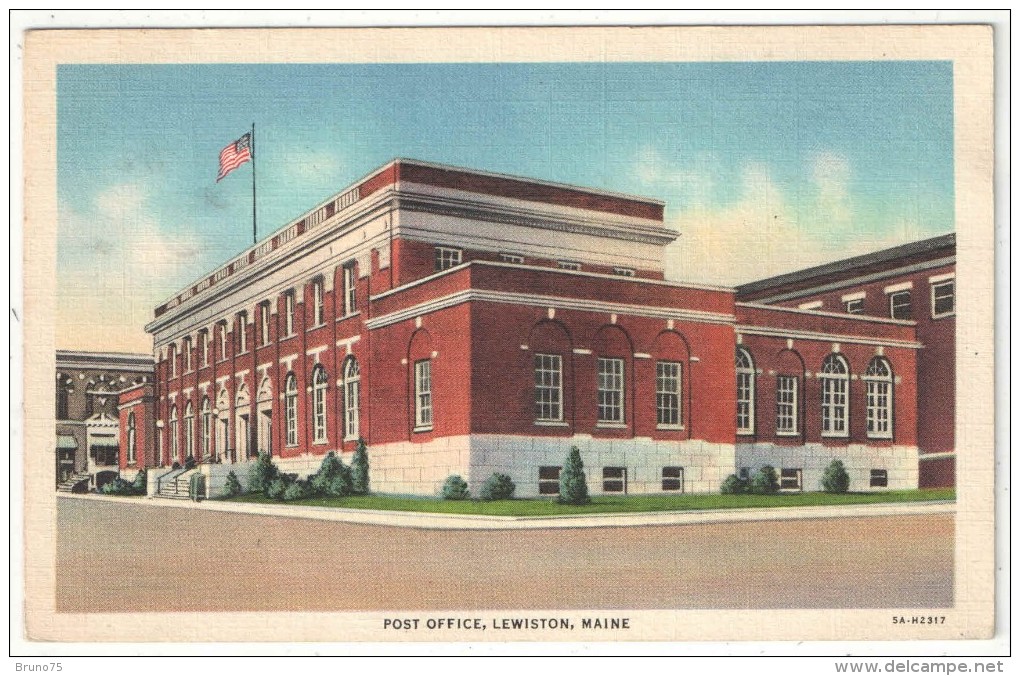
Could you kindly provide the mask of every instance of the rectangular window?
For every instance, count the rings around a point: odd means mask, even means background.
[[[565,270],[572,270],[577,271],[581,270],[581,264],[576,262],[568,261],[559,261],[558,264],[559,268]]]
[[[512,254],[500,253],[500,260],[504,262],[518,264],[524,264],[524,259],[521,255]]]
[[[931,288],[932,318],[938,318],[948,316],[955,313],[955,280],[948,281],[932,284]]]
[[[424,430],[431,429],[433,424],[433,416],[431,382],[431,360],[422,360],[415,363],[415,429]]]
[[[656,397],[657,425],[661,428],[682,428],[681,409],[682,377],[681,363],[660,361],[656,365]]]
[[[630,268],[614,267],[613,270],[613,274],[620,276],[629,277],[635,277],[636,271]]]
[[[891,417],[891,382],[887,380],[866,380],[867,433],[869,438],[892,438]]]
[[[846,312],[850,314],[864,314],[864,299],[858,299],[846,301],[845,306]]]
[[[684,471],[683,467],[674,466],[662,467],[662,491],[671,491],[684,492]]]
[[[236,329],[237,331],[237,339],[238,353],[242,354],[247,351],[246,338],[247,316],[246,312],[242,312],[237,315]]]
[[[183,357],[183,369],[185,373],[190,372],[192,368],[192,343],[190,337],[184,340]]]
[[[890,308],[890,316],[895,319],[908,320],[912,318],[911,295],[910,289],[889,294]]]
[[[440,271],[445,270],[458,265],[462,263],[462,250],[460,249],[445,247],[435,247],[435,270]]]
[[[753,434],[753,383],[754,373],[749,369],[738,369],[736,374],[737,384],[737,434]]]
[[[612,358],[598,358],[598,422],[623,424],[625,420],[624,403],[624,363],[622,359]]]
[[[294,291],[289,291],[284,295],[285,305],[285,315],[284,320],[285,336],[288,337],[294,335],[294,320],[295,302]]]
[[[798,378],[794,376],[787,376],[779,375],[777,379],[777,393],[776,397],[777,407],[777,414],[776,423],[778,435],[794,435],[798,434],[797,415],[797,400]]]
[[[539,469],[539,495],[559,495],[559,483],[561,467],[557,466],[541,466]]]
[[[265,302],[260,305],[260,312],[261,316],[260,320],[261,340],[262,346],[269,345],[270,339],[270,320],[271,314],[269,302]]]
[[[798,468],[783,468],[780,474],[779,481],[781,490],[802,490],[802,469]]]
[[[356,279],[354,263],[349,263],[343,267],[343,280],[344,302],[343,312],[345,316],[355,313],[357,309],[356,304]]]
[[[625,467],[605,467],[603,470],[603,492],[610,493],[627,493],[627,471]]]
[[[324,311],[324,286],[322,280],[316,280],[312,282],[313,296],[313,322],[315,326],[319,326],[323,325],[325,316]]]
[[[177,358],[176,351],[174,346],[170,346],[168,350],[168,359],[170,366],[170,377],[173,378],[177,376]]]
[[[535,384],[535,421],[557,422],[562,421],[562,363],[560,355],[536,354],[534,358]]]
[[[871,469],[870,474],[870,487],[888,487],[888,474],[886,469]]]
[[[198,335],[199,344],[202,346],[202,366],[209,366],[209,353],[211,352],[212,342],[209,338],[209,331],[204,329]]]
[[[227,330],[228,326],[226,321],[221,321],[217,326],[219,333],[219,356],[220,360],[225,360],[228,356],[228,349]]]
[[[848,380],[844,377],[821,377],[822,393],[822,436],[843,437],[848,436],[847,415],[847,394]]]

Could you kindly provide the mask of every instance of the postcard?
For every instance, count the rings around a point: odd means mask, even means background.
[[[25,639],[37,642],[520,642],[983,639],[994,631],[993,226],[992,32],[988,26],[554,27],[29,31],[24,43],[24,419]]]

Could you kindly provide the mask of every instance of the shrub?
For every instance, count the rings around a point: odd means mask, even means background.
[[[196,465],[196,461],[193,455],[188,455],[185,459],[184,465],[184,469],[187,470],[193,469]]]
[[[749,487],[747,480],[742,478],[735,474],[731,474],[723,482],[720,489],[722,494],[740,494],[748,492]]]
[[[112,480],[105,483],[101,489],[101,493],[108,495],[133,495],[134,493],[133,484],[119,477],[117,477]]]
[[[590,500],[579,449],[574,445],[571,449],[560,475],[560,491],[558,501],[563,504],[580,505],[588,504]]]
[[[443,498],[449,500],[464,500],[470,497],[467,482],[459,475],[454,474],[447,477],[442,487],[441,493]]]
[[[244,491],[235,472],[231,470],[228,473],[223,490],[226,497],[231,497],[239,495]]]
[[[750,492],[756,494],[772,494],[779,491],[778,475],[776,471],[772,466],[766,465],[756,472],[752,479],[750,486]]]
[[[327,495],[334,497],[343,497],[351,494],[352,490],[352,485],[350,475],[350,469],[345,467],[345,472],[340,473],[331,480],[325,491]]]
[[[256,493],[261,492],[265,493],[273,481],[279,478],[279,472],[277,468],[266,453],[260,453],[256,461],[249,470],[248,481],[250,491]]]
[[[140,495],[145,495],[147,491],[147,473],[145,469],[141,469],[135,477],[132,483],[132,488],[134,493]]]
[[[824,491],[830,493],[845,493],[849,490],[850,479],[843,462],[835,458],[828,466],[823,473],[822,484]]]
[[[353,456],[351,469],[352,481],[352,492],[356,494],[367,494],[369,491],[369,462],[367,454],[367,446],[363,439],[359,438],[356,449]]]
[[[282,499],[286,501],[299,500],[305,498],[310,497],[311,491],[306,483],[302,481],[295,481],[297,482],[290,483],[283,492]]]
[[[285,492],[290,484],[288,480],[282,477],[277,477],[270,482],[268,486],[264,491],[267,498],[278,500],[284,499]]]
[[[480,491],[480,498],[483,500],[506,500],[512,498],[516,487],[510,476],[500,473],[493,473],[484,483]]]
[[[173,470],[177,470],[181,469],[181,466],[179,462],[175,461],[172,464],[171,469]]]
[[[317,473],[309,477],[309,490],[315,495],[344,495],[349,494],[351,481],[351,469],[346,465],[331,451],[324,458]],[[341,493],[333,493],[332,485],[339,479],[338,487],[346,484],[347,488]]]

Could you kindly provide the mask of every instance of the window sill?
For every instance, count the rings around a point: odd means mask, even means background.
[[[413,432],[416,433],[430,432],[434,430],[432,426],[422,426],[413,428]]]
[[[823,432],[820,434],[821,438],[834,439],[849,439],[849,433],[841,432],[831,432],[827,433]]]
[[[801,436],[799,432],[789,431],[777,431],[776,434],[777,437],[784,437],[786,438],[799,437]]]
[[[295,333],[291,333],[280,338],[278,342],[281,343],[286,342],[295,338],[299,335]]]
[[[754,436],[755,434],[754,429],[749,429],[751,430],[737,430],[736,434],[738,435],[736,436]]]
[[[322,439],[320,440],[316,440],[311,443],[316,446],[328,445],[328,443],[329,443],[327,439]]]
[[[660,424],[656,426],[656,430],[671,431],[682,431],[686,428],[682,425],[676,425]]]
[[[595,427],[598,429],[627,429],[628,425],[626,423],[608,422],[597,422]]]
[[[344,442],[355,442],[359,440],[360,436],[361,435],[356,435],[352,436],[345,436],[343,439]],[[419,431],[416,427],[415,431]],[[431,430],[431,427],[426,429]]]
[[[326,326],[325,322],[321,323],[315,324],[306,328],[306,333],[309,332],[322,328]]]
[[[942,319],[950,317],[954,317],[956,313],[954,312],[950,312],[942,314],[934,314],[930,317],[933,319]]]
[[[249,350],[244,350],[234,354],[235,358],[249,354]]]
[[[869,434],[865,437],[870,440],[881,441],[892,441],[893,438],[891,434],[887,435],[877,435]]]
[[[216,364],[222,364],[230,360],[228,359],[230,358],[223,358],[216,361]]]
[[[533,424],[537,426],[548,427],[570,427],[569,423],[564,421],[542,420],[535,420]]]
[[[344,316],[338,317],[335,321],[338,323],[343,321],[357,316],[361,314],[360,311],[355,311],[355,312],[343,315]]]

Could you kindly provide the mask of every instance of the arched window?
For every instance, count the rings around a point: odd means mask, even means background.
[[[184,422],[185,448],[185,452],[187,456],[194,457],[194,413],[192,404],[189,402],[186,407],[185,411]]]
[[[313,440],[317,443],[327,442],[327,420],[326,393],[328,386],[328,377],[324,368],[319,364],[313,371],[313,395],[312,399],[313,419]]]
[[[135,415],[132,411],[128,416],[127,427],[127,461],[130,465],[136,462],[136,422]]]
[[[737,391],[736,395],[737,409],[737,434],[754,435],[755,413],[755,372],[754,365],[751,355],[745,348],[737,347],[735,359]]]
[[[202,439],[202,450],[203,458],[210,457],[212,452],[212,419],[210,402],[208,397],[204,397],[202,402],[201,409]]]
[[[344,439],[357,439],[360,434],[360,370],[357,360],[353,357],[349,357],[344,366]]]
[[[868,438],[891,439],[892,435],[893,398],[892,394],[893,376],[891,368],[888,361],[881,357],[876,357],[871,360],[864,376],[866,387],[867,433]]]
[[[167,464],[170,464],[179,458],[179,446],[178,411],[176,406],[172,406],[170,413],[170,427],[169,431],[170,439],[169,445],[170,451],[170,457]]]
[[[842,356],[835,354],[830,354],[823,362],[819,377],[821,381],[822,403],[822,436],[844,437],[848,436],[847,406],[847,397],[849,381],[849,371],[846,361]]]
[[[297,418],[297,381],[296,376],[292,373],[288,373],[285,383],[285,415],[286,445],[295,447],[298,443]]]

